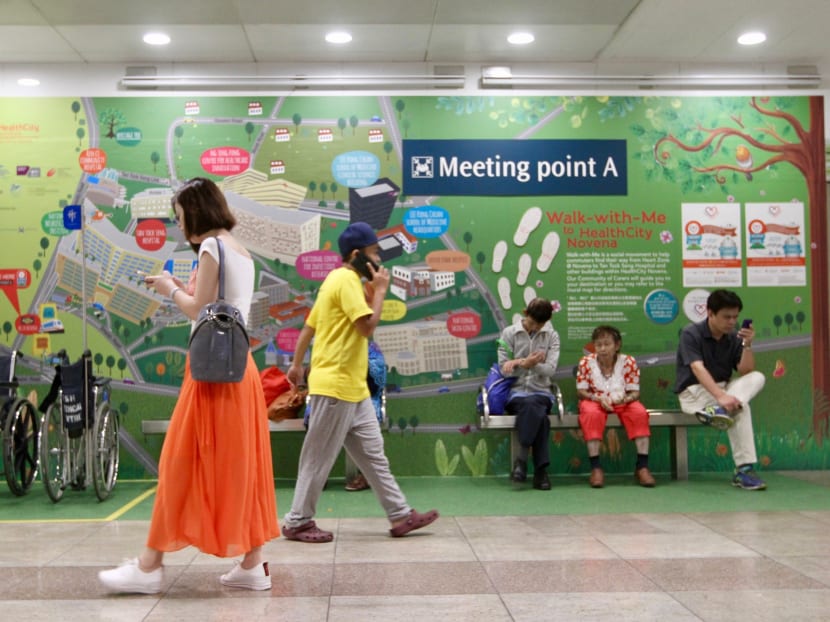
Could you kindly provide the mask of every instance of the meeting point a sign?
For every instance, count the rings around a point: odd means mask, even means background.
[[[611,195],[627,195],[627,157],[625,140],[403,140],[403,193],[412,196],[440,195],[445,196],[510,196],[553,195],[588,196]]]

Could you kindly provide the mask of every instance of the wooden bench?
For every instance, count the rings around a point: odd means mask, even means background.
[[[688,466],[688,427],[702,425],[695,415],[685,413],[679,410],[670,410],[648,409],[650,427],[668,427],[670,435],[670,460],[672,467],[672,478],[679,480],[688,480],[689,471]],[[480,415],[479,428],[483,430],[511,430],[511,465],[518,452],[519,446],[517,435],[514,429],[515,423],[515,415],[492,415],[488,413]],[[573,413],[565,413],[560,398],[559,403],[559,412],[549,416],[552,429],[579,429],[578,415]],[[607,427],[622,427],[619,417],[613,414],[608,414]]]
[[[271,433],[290,432],[305,432],[306,430],[303,417],[286,419],[279,422],[269,421],[269,429]],[[143,434],[166,434],[169,424],[169,420],[141,420],[141,429]],[[380,405],[382,420],[380,424],[382,431],[387,431],[389,424],[386,403],[387,399],[385,389],[381,394],[381,398]],[[347,452],[345,455],[345,466],[344,471],[348,477],[357,472],[357,468],[352,461]],[[155,473],[159,472],[156,464]]]

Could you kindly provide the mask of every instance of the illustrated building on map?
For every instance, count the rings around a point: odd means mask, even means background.
[[[455,283],[455,273],[447,271],[434,271],[424,267],[420,268],[407,266],[392,266],[390,288],[391,293],[402,300],[407,300],[408,298],[424,296],[453,287]]]
[[[408,376],[428,372],[445,372],[449,370],[463,369],[468,366],[467,343],[465,339],[454,337],[447,330],[446,322],[436,321],[420,321],[410,323],[377,327],[374,333],[374,339],[384,354],[387,366],[395,368],[401,375]]]
[[[279,178],[269,180],[268,175],[254,169],[248,169],[242,173],[226,178],[217,185],[225,192],[231,192],[266,206],[282,207],[282,208],[297,210],[307,194],[307,187]]]
[[[169,188],[150,188],[134,195],[130,201],[130,211],[133,218],[137,220],[144,219],[169,219],[172,211],[171,201],[174,194],[173,190]]]
[[[298,256],[305,252],[319,249],[321,215],[307,212],[262,204],[233,192],[226,191],[225,195],[231,210],[237,220],[237,225],[234,229],[234,234],[241,243],[252,252],[269,259],[276,259],[293,266]]]
[[[364,221],[376,230],[383,229],[388,225],[391,214],[400,192],[400,188],[388,178],[380,178],[371,186],[360,188],[349,188],[349,197],[350,222]]]

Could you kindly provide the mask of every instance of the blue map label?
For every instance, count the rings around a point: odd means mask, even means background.
[[[331,167],[332,173],[337,183],[350,188],[362,188],[372,185],[378,179],[381,169],[380,159],[372,153],[361,151],[352,151],[335,156]]]

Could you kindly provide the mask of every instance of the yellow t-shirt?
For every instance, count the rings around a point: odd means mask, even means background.
[[[327,396],[350,402],[358,402],[370,396],[367,383],[368,355],[368,340],[355,329],[354,322],[361,317],[372,314],[372,310],[366,301],[360,278],[356,272],[345,267],[341,267],[331,271],[321,286],[316,301],[305,323],[315,330],[311,357],[311,365],[309,377],[309,389],[311,394]]]

